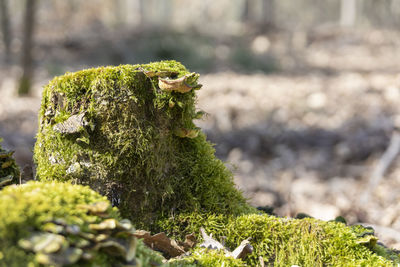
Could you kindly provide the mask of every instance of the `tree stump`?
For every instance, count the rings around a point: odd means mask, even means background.
[[[165,61],[142,65],[124,65],[116,67],[103,67],[66,74],[55,78],[45,87],[39,117],[39,130],[34,151],[34,155],[37,166],[37,179],[43,181],[48,180],[71,181],[75,183],[87,185],[109,198],[113,205],[118,206],[123,216],[128,218],[146,229],[153,229],[156,221],[184,212],[210,212],[236,215],[254,211],[234,185],[232,174],[214,154],[214,148],[193,122],[204,113],[195,109],[196,91],[202,86],[197,83],[199,75],[188,71],[183,65],[174,61]]]

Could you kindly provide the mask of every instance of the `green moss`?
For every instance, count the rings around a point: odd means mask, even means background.
[[[177,260],[172,260],[170,263],[171,267],[178,266],[191,266],[212,267],[219,266],[240,267],[247,266],[245,262],[240,259],[235,259],[232,257],[227,257],[223,252],[216,250],[211,250],[203,248],[197,248],[192,251],[190,256]]]
[[[395,263],[400,263],[399,257],[396,253],[376,244],[376,237],[372,235],[371,230],[360,226],[354,226],[350,227],[338,222],[325,222],[311,218],[297,219],[278,218],[270,215],[259,215],[255,214],[238,216],[214,215],[203,215],[194,213],[186,215],[182,214],[161,222],[161,228],[173,235],[178,239],[189,233],[199,233],[199,228],[204,227],[207,233],[212,234],[217,240],[223,236],[227,237],[226,242],[227,247],[233,250],[245,239],[250,238],[250,242],[254,248],[254,252],[246,257],[246,263],[250,266],[258,266],[260,255],[267,266],[288,266],[292,265],[307,266],[391,266]]]
[[[0,144],[0,190],[3,186],[14,183],[14,184],[19,182],[18,181],[20,174],[19,169],[14,159],[12,158],[13,152],[4,150]],[[0,142],[1,144],[2,140],[0,137]]]
[[[223,163],[214,156],[214,149],[203,133],[199,132],[192,120],[201,114],[195,108],[195,91],[201,86],[197,84],[198,74],[190,73],[180,63],[173,61],[165,61],[142,65],[124,65],[116,67],[104,67],[71,73],[55,78],[45,87],[39,117],[39,130],[34,152],[37,168],[37,178],[42,181],[54,179],[88,185],[110,199],[114,205],[117,205],[124,216],[134,220],[137,225],[154,230],[153,222],[161,218],[165,218],[177,213],[190,211],[223,213],[236,215],[254,211],[234,185],[231,172],[227,170]],[[168,90],[169,85],[178,83],[181,89],[190,89],[186,93]],[[68,130],[62,131],[65,127],[70,126],[72,121],[78,119],[79,123]]]
[[[38,266],[50,258],[50,263],[56,261],[65,263],[58,265],[79,266],[111,266],[112,264],[125,263],[124,248],[131,248],[132,242],[136,242],[136,252],[135,261],[142,263],[142,266],[149,266],[149,262],[156,262],[161,263],[162,257],[155,252],[145,247],[142,242],[133,238],[131,225],[125,220],[121,220],[117,209],[111,207],[110,203],[102,196],[87,187],[56,182],[46,183],[30,182],[20,186],[8,186],[0,192],[0,266]],[[72,259],[75,254],[78,258],[68,262],[68,258]],[[112,224],[106,226],[107,222]]]

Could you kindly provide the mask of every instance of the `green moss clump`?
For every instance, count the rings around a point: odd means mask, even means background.
[[[133,237],[132,233],[133,229],[129,221],[120,219],[120,214],[116,208],[112,208],[107,199],[87,187],[56,182],[46,183],[30,182],[19,186],[8,186],[0,192],[0,266],[14,267],[27,266],[115,266],[127,263],[140,263],[144,266],[149,266],[150,262],[161,263],[162,256],[144,246],[142,242]]]
[[[132,219],[136,225],[152,230],[155,221],[178,213],[191,211],[230,214],[241,214],[256,210],[246,204],[246,200],[235,187],[231,173],[214,155],[214,149],[195,125],[192,120],[203,114],[195,109],[195,91],[201,87],[197,84],[198,74],[188,72],[184,66],[174,61],[164,61],[143,65],[124,65],[116,67],[103,67],[65,74],[54,79],[45,87],[39,117],[39,130],[34,151],[34,155],[37,166],[37,178],[42,181],[51,180],[70,181],[87,185],[109,198],[113,204],[118,206],[123,216]]]
[[[170,261],[170,267],[186,266],[190,266],[213,267],[220,266],[239,267],[243,267],[248,265],[240,259],[235,259],[232,257],[228,257],[221,251],[203,248],[197,248],[192,251],[190,256],[181,259],[175,260]]]
[[[225,235],[227,247],[233,250],[245,239],[250,238],[250,242],[254,248],[254,252],[245,259],[248,266],[258,266],[260,255],[263,259],[266,266],[289,266],[293,265],[306,266],[392,266],[396,263],[400,263],[399,256],[380,245],[376,243],[377,239],[369,229],[361,226],[348,226],[339,222],[325,222],[311,218],[297,219],[278,218],[273,216],[255,214],[238,216],[214,215],[203,215],[196,213],[182,214],[161,223],[161,228],[170,233],[178,239],[189,233],[198,233],[200,227],[204,227],[207,233],[212,234],[215,240]]]
[[[18,167],[15,161],[12,157],[13,153],[13,151],[7,151],[3,149],[0,144],[0,189],[5,186],[11,184],[15,183],[14,184],[18,183],[18,180],[20,176],[20,172]],[[2,138],[0,138],[0,142],[2,142]]]

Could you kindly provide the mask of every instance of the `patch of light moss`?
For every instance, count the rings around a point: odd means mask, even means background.
[[[203,226],[208,234],[213,234],[215,240],[225,236],[227,247],[233,250],[244,240],[250,238],[250,243],[254,248],[254,252],[248,255],[245,262],[250,266],[258,266],[260,255],[263,259],[266,266],[289,266],[293,265],[306,266],[392,266],[400,262],[397,254],[373,242],[365,242],[365,236],[371,236],[370,230],[360,226],[354,226],[350,227],[338,222],[328,222],[317,220],[312,218],[296,219],[279,218],[272,216],[255,214],[238,216],[238,217],[222,215],[202,215],[198,213],[186,214],[182,214],[170,219],[160,222],[161,228],[172,235],[177,239],[182,239],[184,235],[191,233],[199,233],[199,228]],[[370,238],[371,241],[377,238]]]
[[[43,266],[37,263],[37,254],[21,247],[21,240],[29,238],[33,234],[49,232],[49,222],[59,221],[77,228],[86,235],[95,234],[89,225],[99,223],[108,218],[120,220],[120,215],[117,209],[113,208],[109,205],[105,211],[98,215],[94,215],[90,213],[83,207],[97,203],[104,203],[107,199],[87,187],[56,182],[43,183],[37,182],[30,182],[20,186],[8,186],[0,192],[0,266],[14,267],[27,266]],[[89,260],[81,260],[74,265],[67,266],[110,266],[123,263],[123,259],[119,257],[108,254],[100,250],[96,252],[91,252],[93,257]],[[149,266],[150,262],[161,263],[162,257],[155,252],[144,246],[142,242],[138,242],[138,246],[136,250],[136,262],[142,263],[142,266]],[[63,249],[73,246],[78,234],[72,233],[78,230],[73,230],[73,232],[67,231],[59,234],[64,235],[66,240],[63,245]],[[112,233],[107,233],[107,235],[112,235]],[[81,249],[85,250],[85,246]]]
[[[34,155],[37,166],[37,178],[42,181],[54,180],[67,181],[87,185],[110,199],[114,205],[118,206],[123,216],[132,219],[136,225],[154,230],[154,221],[171,216],[177,213],[192,211],[231,214],[240,214],[254,211],[234,185],[232,174],[214,154],[214,149],[201,131],[196,138],[183,138],[176,135],[177,130],[198,130],[193,122],[200,114],[195,107],[195,89],[185,93],[161,90],[158,86],[158,76],[166,76],[171,79],[176,79],[190,73],[182,64],[174,61],[163,61],[142,65],[123,65],[115,67],[103,67],[65,74],[52,80],[44,89],[39,118],[39,130],[34,151]],[[63,134],[54,130],[55,124],[65,122],[70,116],[85,113],[86,125],[73,134]],[[198,75],[191,75],[190,85],[194,86],[197,82]]]
[[[184,266],[193,266],[210,267],[223,266],[236,267],[240,267],[249,266],[245,262],[240,259],[235,259],[232,257],[228,257],[221,251],[211,249],[201,248],[197,248],[192,251],[190,256],[181,259],[173,260],[169,263],[171,267]]]

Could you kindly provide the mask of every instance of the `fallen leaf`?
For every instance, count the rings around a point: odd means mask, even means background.
[[[247,257],[245,256],[253,252],[253,250],[254,250],[249,241],[250,240],[243,240],[240,245],[232,252],[231,253],[232,257],[233,257],[236,259],[241,259]]]
[[[219,242],[214,239],[213,239],[211,235],[210,236],[205,232],[204,228],[201,227],[200,230],[201,233],[204,241],[200,245],[200,247],[208,248],[209,249],[219,249],[226,250],[226,248]]]
[[[142,238],[144,243],[149,247],[155,250],[157,250],[163,252],[166,256],[170,258],[179,256],[185,253],[185,250],[177,244],[175,240],[168,238],[164,232],[159,233],[152,236],[151,236],[149,232],[142,230],[139,230],[135,231],[134,236],[138,238]]]
[[[194,235],[195,234],[190,234],[185,236],[185,241],[183,242],[178,242],[180,246],[184,248],[185,251],[187,251],[195,246],[197,242],[196,243],[196,239]]]
[[[200,228],[200,231],[204,240],[200,245],[200,247],[203,247],[209,249],[223,250],[225,252],[225,256],[230,257],[232,257],[236,259],[241,259],[245,257],[247,255],[253,252],[253,248],[250,243],[248,239],[241,242],[241,244],[232,252],[229,251],[226,247],[216,240],[212,238],[212,236],[207,234],[204,229],[205,228]]]

